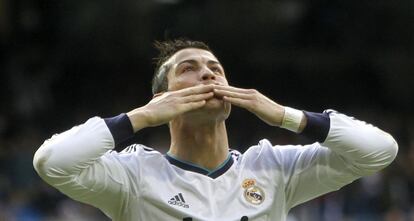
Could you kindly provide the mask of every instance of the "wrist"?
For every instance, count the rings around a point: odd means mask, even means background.
[[[302,131],[306,124],[306,118],[303,112],[299,110],[292,108],[288,107],[284,107],[284,112],[282,120],[281,125],[280,127],[294,132],[296,133],[300,133]]]
[[[131,123],[134,133],[144,128],[148,127],[147,116],[148,116],[148,112],[142,107],[141,108],[137,108],[131,111],[126,114],[128,117]]]

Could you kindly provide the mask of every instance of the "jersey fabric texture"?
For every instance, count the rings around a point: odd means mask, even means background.
[[[119,152],[113,148],[120,148],[122,141],[132,135],[132,128],[125,114],[109,119],[95,117],[82,124],[60,134],[55,135],[44,143],[35,154],[34,165],[37,172],[45,181],[73,199],[95,206],[115,221],[158,221],[162,220],[175,221],[240,221],[285,221],[289,210],[294,206],[326,193],[337,190],[362,176],[369,175],[389,165],[396,156],[398,147],[394,139],[388,134],[369,124],[333,111],[326,111],[322,114],[304,112],[308,120],[304,133],[318,141],[309,145],[293,145],[275,146],[265,139],[261,140],[258,144],[249,148],[243,154],[235,150],[229,150],[228,158],[215,170],[209,170],[179,159],[171,155],[164,155],[148,147],[137,144],[128,147]]]

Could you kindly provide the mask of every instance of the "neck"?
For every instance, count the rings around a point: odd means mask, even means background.
[[[170,125],[171,143],[169,153],[177,157],[178,159],[187,161],[208,169],[215,169],[227,159],[228,153],[228,142],[226,129],[224,121],[196,124],[193,122],[186,123],[179,119],[171,121]]]

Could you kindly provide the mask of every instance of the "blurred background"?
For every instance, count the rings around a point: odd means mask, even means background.
[[[253,1],[161,0],[133,0],[113,1],[107,0],[61,1],[41,0],[0,0],[0,221],[25,221],[108,220],[97,209],[72,201],[40,180],[32,166],[32,158],[35,151],[52,134],[61,132],[94,116],[110,117],[146,104],[152,96],[150,84],[154,68],[152,59],[156,54],[152,41],[184,37],[207,42],[225,67],[230,84],[244,88],[255,88],[279,103],[301,109],[318,112],[331,108],[374,124],[391,133],[399,143],[399,155],[390,167],[375,175],[358,180],[339,191],[318,198],[293,209],[288,221],[403,221],[414,220],[414,83],[414,2],[410,0],[345,1],[339,0],[257,0]],[[271,128],[248,112],[235,107],[227,123],[231,147],[242,151],[266,137],[275,144],[303,144],[311,142],[305,138],[277,128]],[[164,152],[169,145],[167,126],[142,130],[133,140]]]

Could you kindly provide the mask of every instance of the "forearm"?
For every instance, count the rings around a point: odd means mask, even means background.
[[[83,124],[57,135],[55,135],[44,143],[36,152],[33,160],[34,168],[45,181],[73,199],[96,206],[110,216],[122,206],[126,191],[129,187],[127,176],[123,165],[119,162],[117,154],[108,152],[114,148],[118,141],[113,138],[123,136],[119,134],[114,135],[110,131],[116,131],[120,128],[125,127],[125,124],[117,124],[116,121],[128,122],[129,121],[125,114],[112,118],[104,119],[97,117],[92,118]],[[129,126],[131,135],[133,129]]]
[[[95,117],[82,124],[60,134],[54,136],[48,140],[36,151],[33,162],[35,168],[39,175],[46,179],[50,179],[60,177],[70,176],[74,174],[79,174],[81,170],[86,168],[92,164],[106,152],[114,147],[114,140],[103,119]]]
[[[298,110],[289,110],[297,113],[291,114],[289,127],[295,128],[290,130],[300,133],[309,138],[320,143],[340,156],[350,164],[356,172],[362,175],[371,173],[379,170],[390,164],[396,156],[398,150],[398,146],[395,140],[387,133],[371,125],[339,113],[332,111],[326,111],[323,113],[303,112],[303,115],[298,114]],[[303,127],[303,131],[299,130]]]
[[[151,114],[151,113],[143,107],[139,107],[141,108],[137,108],[131,111],[126,114],[129,119],[134,133],[146,127],[151,123],[147,122],[149,117],[147,116]]]
[[[287,195],[289,208],[328,192],[336,190],[363,176],[369,175],[389,165],[396,156],[398,147],[394,139],[388,134],[373,126],[344,115],[331,111],[326,111],[321,113],[304,112],[307,122],[302,134],[311,139],[318,142],[304,146],[291,146],[287,148],[279,148],[283,151],[285,158],[284,165],[286,175]]]

